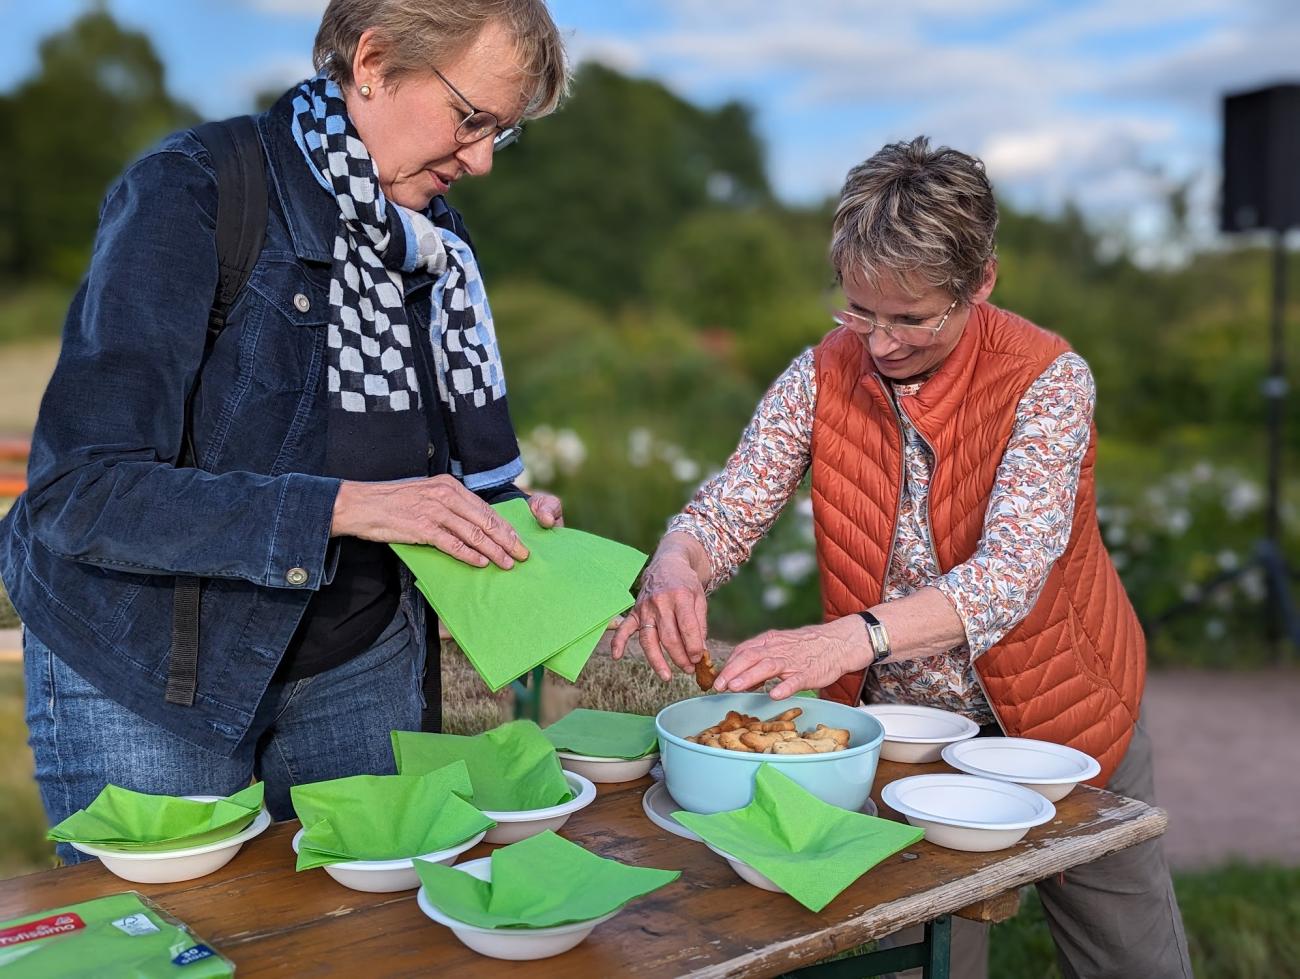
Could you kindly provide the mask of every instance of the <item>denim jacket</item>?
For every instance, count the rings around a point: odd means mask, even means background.
[[[25,626],[105,695],[190,742],[230,754],[244,735],[313,591],[330,580],[337,553],[329,533],[339,480],[323,476],[326,414],[325,364],[331,256],[338,215],[335,202],[314,179],[291,135],[288,97],[256,119],[267,156],[270,205],[265,247],[195,386],[191,428],[197,468],[179,468],[185,401],[198,375],[217,278],[215,170],[205,148],[189,131],[173,135],[130,167],[104,199],[90,268],[69,309],[58,363],[42,402],[32,445],[27,489],[0,524],[0,573]],[[197,696],[191,708],[164,700],[171,632],[173,584],[176,575],[202,576]],[[408,275],[405,298],[413,335],[427,337],[432,277]],[[407,583],[402,600],[423,643],[426,608]],[[446,438],[431,442],[430,475],[449,471]],[[454,210],[442,216],[463,233]]]

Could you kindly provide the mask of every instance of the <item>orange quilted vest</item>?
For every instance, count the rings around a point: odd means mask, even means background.
[[[1094,474],[1096,443],[1095,427],[1080,475],[1070,540],[1028,617],[976,661],[976,670],[988,700],[1005,733],[1070,745],[1097,758],[1103,769],[1092,784],[1103,786],[1126,751],[1138,714],[1145,676],[1145,642],[1137,617],[1102,542],[1096,515]],[[812,445],[812,499],[824,613],[829,620],[879,604],[895,533],[902,483],[902,431],[886,387],[859,338],[842,327],[827,335],[815,351],[817,398]],[[899,397],[899,406],[935,452],[929,502],[932,538],[940,571],[945,572],[975,554],[995,479],[1022,394],[1056,357],[1070,349],[1064,340],[990,304],[975,306],[956,348],[914,396]],[[843,676],[820,693],[825,698],[852,704],[860,702],[866,674],[862,671]]]

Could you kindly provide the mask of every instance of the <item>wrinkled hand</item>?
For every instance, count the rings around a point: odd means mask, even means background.
[[[528,501],[528,506],[538,524],[544,528],[564,527],[562,504],[559,498],[551,494],[543,492],[533,492]]]
[[[641,590],[635,605],[618,628],[611,644],[613,659],[620,659],[631,636],[636,633],[647,660],[662,680],[669,681],[672,675],[667,660],[671,659],[683,672],[693,672],[695,663],[705,654],[707,631],[707,599],[699,576],[685,557],[672,553],[657,555],[643,575]]]
[[[373,541],[431,545],[465,563],[482,568],[492,562],[505,570],[528,557],[528,551],[511,525],[481,499],[450,475],[390,482],[343,482],[335,501],[331,536],[350,536]]]
[[[873,656],[863,620],[856,615],[827,623],[788,630],[768,631],[738,645],[719,673],[714,688],[719,691],[743,691],[752,689],[773,678],[780,678],[780,683],[770,691],[770,697],[778,701],[805,689],[820,689],[846,673],[868,666]]]

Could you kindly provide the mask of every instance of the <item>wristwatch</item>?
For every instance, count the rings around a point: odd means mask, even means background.
[[[881,663],[889,659],[892,654],[892,649],[888,635],[883,625],[871,611],[861,611],[856,614],[861,616],[866,624],[868,636],[873,652],[872,666]]]

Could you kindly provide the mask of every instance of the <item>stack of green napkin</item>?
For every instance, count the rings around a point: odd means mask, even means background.
[[[185,925],[135,892],[125,892],[35,913],[0,923],[0,973],[7,979],[100,979],[108,975],[137,979],[223,979],[234,975],[234,965]]]
[[[560,720],[544,729],[543,733],[557,750],[601,758],[636,759],[643,757],[658,749],[654,719],[648,716],[618,712],[584,709],[575,709]]]
[[[921,839],[925,833],[919,828],[842,809],[816,798],[777,769],[765,763],[757,770],[754,801],[742,809],[708,815],[676,811],[674,818],[720,850],[756,869],[815,913],[874,865]]]
[[[428,901],[450,918],[483,928],[546,928],[600,917],[679,878],[681,872],[628,866],[601,857],[548,831],[496,850],[491,857],[491,881],[482,881],[463,871],[418,860],[414,862]]]
[[[290,787],[293,806],[305,829],[299,844],[297,871],[353,860],[391,860],[420,856],[451,848],[496,825],[465,799],[473,793],[466,763],[460,761],[423,775],[356,776]]]
[[[570,682],[575,681],[612,618],[632,607],[633,598],[629,591],[647,556],[622,544],[569,528],[541,528],[523,499],[518,499],[495,505],[498,514],[514,527],[531,555],[507,572],[493,565],[481,568],[470,566],[430,546],[395,544],[393,548],[415,575],[417,585],[490,689],[496,691],[541,663]]]
[[[391,733],[394,756],[398,772],[404,775],[416,775],[438,770],[459,760],[467,765],[472,788],[471,803],[482,811],[513,812],[551,807],[571,800],[573,796],[553,747],[533,721],[521,720],[508,723],[476,736],[465,736],[396,731]]]
[[[264,787],[260,781],[237,793],[214,802],[199,802],[174,796],[145,794],[108,784],[86,809],[78,810],[48,831],[47,838],[59,842],[74,842],[133,852],[160,852],[195,847],[225,840],[245,829],[261,811]]]

